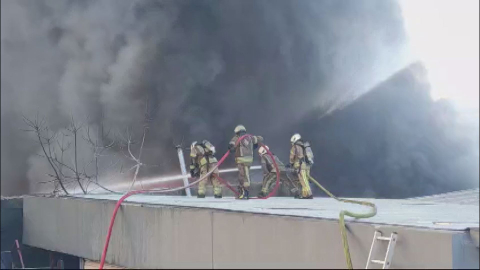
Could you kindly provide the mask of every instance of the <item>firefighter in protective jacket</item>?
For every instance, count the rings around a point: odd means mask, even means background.
[[[235,151],[235,161],[237,165],[239,172],[239,185],[238,189],[239,193],[238,199],[249,199],[249,193],[248,189],[250,185],[250,167],[253,161],[254,148],[258,147],[258,143],[262,142],[263,138],[260,136],[252,136],[246,137],[237,143],[239,138],[246,134],[246,130],[243,125],[239,125],[234,129],[235,135],[231,140],[229,144],[229,149],[231,152]]]
[[[222,188],[221,183],[217,177],[219,173],[218,168],[215,168],[217,164],[217,160],[214,155],[215,153],[215,148],[208,140],[204,140],[200,143],[196,142],[196,141],[191,144],[191,149],[190,156],[191,158],[190,173],[192,177],[204,177],[208,172],[213,170],[213,172],[205,179],[199,182],[198,189],[197,198],[204,198],[206,190],[206,183],[213,183],[214,195],[215,198],[222,198]]]
[[[310,174],[310,169],[313,164],[313,154],[310,147],[309,143],[302,140],[300,134],[296,133],[291,138],[291,142],[292,146],[290,152],[290,158],[288,167],[293,168],[295,173],[297,177],[297,181],[300,182],[301,188],[301,195],[297,198],[306,199],[312,199],[313,197],[309,182]]]
[[[267,154],[268,145],[267,147],[266,145],[259,148],[258,152],[261,158],[261,163],[263,172],[263,176],[262,188],[258,197],[263,198],[261,197],[266,197],[271,187],[277,180],[276,168],[271,156]],[[294,183],[290,179],[287,174],[285,166],[279,159],[277,156],[272,153],[273,158],[279,170],[280,176],[280,184],[285,184],[290,183],[294,188],[290,190],[298,197],[298,189]]]

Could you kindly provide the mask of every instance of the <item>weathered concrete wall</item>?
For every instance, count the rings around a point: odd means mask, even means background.
[[[131,204],[126,203],[118,213],[107,257],[107,262],[119,266],[142,268],[346,268],[338,221],[231,212],[207,209]],[[44,198],[33,197],[24,199],[24,244],[67,253],[92,260],[98,261],[102,251],[110,218],[114,207],[114,202],[68,198]],[[461,244],[465,241],[451,240],[457,237],[467,237],[468,233],[460,232],[424,230],[401,227],[379,227],[386,236],[395,230],[399,237],[392,264],[392,268],[456,268],[458,259],[476,253],[476,259],[472,259],[465,265],[478,268],[478,248]],[[357,269],[365,266],[375,227],[367,224],[350,223],[348,235],[353,264]]]

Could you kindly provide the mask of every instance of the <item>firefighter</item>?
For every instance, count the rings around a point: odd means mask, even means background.
[[[265,145],[259,148],[258,152],[261,158],[261,161],[264,178],[263,177],[262,188],[258,196],[260,198],[266,197],[270,188],[273,183],[275,183],[277,178],[276,169],[271,156],[266,153],[269,147]],[[290,191],[298,197],[298,189],[296,186],[288,176],[285,166],[279,159],[277,156],[272,153],[272,155],[279,170],[280,174],[280,184],[290,183],[294,188]]]
[[[221,183],[217,177],[219,173],[218,168],[214,168],[217,164],[217,160],[214,155],[215,153],[215,148],[208,140],[203,140],[200,144],[196,141],[191,144],[191,149],[190,156],[191,158],[190,173],[192,177],[198,177],[202,178],[210,171],[214,169],[212,173],[198,184],[198,189],[197,198],[205,198],[206,186],[207,182],[213,184],[214,194],[214,198],[222,198],[222,188]]]
[[[239,180],[238,193],[239,191],[238,199],[247,199],[249,198],[250,174],[250,167],[253,162],[253,151],[258,147],[258,143],[263,141],[263,138],[260,136],[251,136],[243,138],[237,145],[237,140],[241,137],[246,134],[246,130],[243,125],[239,125],[234,129],[235,135],[229,143],[229,147],[230,152],[235,152],[235,162],[239,171]]]
[[[309,182],[310,173],[310,169],[313,164],[313,153],[308,142],[303,141],[300,134],[296,133],[291,138],[291,142],[292,146],[290,152],[289,165],[286,167],[293,168],[294,172],[297,177],[297,182],[300,182],[301,188],[301,194],[296,198],[305,199],[312,199],[313,197]]]

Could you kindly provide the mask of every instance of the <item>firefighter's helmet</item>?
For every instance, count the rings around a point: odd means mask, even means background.
[[[234,131],[237,135],[239,132],[246,132],[246,128],[242,125],[239,125],[235,127]]]
[[[297,141],[301,139],[301,135],[297,133],[295,134],[291,137],[291,142],[292,144],[297,142]]]
[[[192,142],[191,147],[192,150],[197,144],[197,141],[193,141],[195,142]]]

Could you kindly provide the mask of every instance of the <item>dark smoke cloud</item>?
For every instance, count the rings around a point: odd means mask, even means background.
[[[459,114],[448,100],[433,101],[430,96],[430,85],[427,78],[427,73],[422,63],[415,63],[400,71],[342,110],[319,119],[314,114],[295,127],[301,132],[307,134],[318,155],[317,161],[311,172],[331,191],[342,196],[358,196],[392,198],[400,198],[420,196],[471,188],[478,188],[479,184],[478,124],[463,123]]]
[[[145,102],[148,98],[151,122],[143,158],[145,163],[159,165],[142,169],[142,175],[157,175],[178,170],[178,163],[173,144],[206,138],[216,144],[219,152],[223,153],[236,125],[242,123],[253,133],[263,135],[280,154],[288,148],[288,140],[296,124],[313,115],[323,115],[347,104],[407,64],[404,28],[398,3],[394,1],[191,1],[121,1],[5,0],[1,2],[2,128],[2,195],[33,192],[47,170],[43,161],[34,155],[39,149],[19,128],[23,128],[21,114],[31,116],[38,112],[45,116],[54,130],[61,130],[72,116],[79,120],[89,116],[90,124],[99,126],[101,121],[110,128],[119,129],[132,125],[138,136],[144,122]],[[307,138],[316,135],[307,129],[303,132]],[[367,186],[356,193],[362,195]]]

